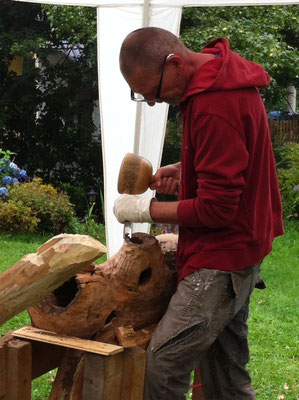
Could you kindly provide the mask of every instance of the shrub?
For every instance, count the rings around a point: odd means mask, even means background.
[[[69,196],[70,201],[73,205],[74,207],[74,211],[77,217],[82,218],[83,218],[86,212],[87,204],[86,196],[85,192],[84,187],[80,185],[76,185],[69,183],[63,183],[59,185],[60,189]]]
[[[13,201],[4,202],[0,200],[0,232],[24,233],[27,232],[35,232],[39,222],[39,220],[34,214],[31,208],[24,205],[22,201],[17,202]]]
[[[70,233],[82,234],[86,234],[91,236],[103,243],[105,243],[105,228],[103,224],[98,224],[95,220],[95,216],[93,213],[95,203],[92,206],[88,208],[88,212],[85,215],[84,220],[81,221],[77,218],[72,218],[70,222],[69,229]]]
[[[52,185],[43,185],[41,179],[37,178],[30,182],[17,185],[9,189],[8,195],[8,199],[15,202],[19,202],[21,201],[24,206],[29,207],[39,220],[39,223],[37,229],[39,233],[43,233],[47,232],[55,234],[65,232],[68,228],[70,221],[73,216],[73,207],[69,200],[68,196],[61,192],[58,192]]]
[[[68,233],[78,234],[83,235],[89,235],[100,241],[101,243],[105,243],[105,229],[104,225],[96,223],[97,222],[93,219],[88,222],[84,221],[81,221],[77,218],[72,218],[68,229]]]
[[[277,162],[278,172],[278,176],[283,206],[284,217],[294,219],[298,219],[299,211],[299,144],[297,143],[289,142],[283,146],[280,152],[281,158],[281,162]]]

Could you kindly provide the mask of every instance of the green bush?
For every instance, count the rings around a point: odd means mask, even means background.
[[[291,142],[281,146],[279,154],[281,161],[277,162],[278,176],[283,206],[284,217],[294,219],[298,219],[299,211],[299,144]]]
[[[71,219],[68,230],[68,233],[85,235],[89,235],[100,241],[100,242],[104,244],[105,242],[105,228],[103,224],[99,224],[94,220],[93,216],[87,214],[82,222],[78,218],[74,217]]]
[[[182,138],[182,125],[177,121],[174,116],[173,119],[168,121],[166,131],[164,144],[163,149],[161,165],[166,165],[176,163],[180,161],[180,157]],[[172,108],[172,114],[174,111]]]
[[[180,156],[182,137],[182,125],[177,120],[175,112],[179,111],[175,108],[177,107],[171,106],[169,112],[169,119],[167,124],[164,144],[163,149],[161,164],[163,166],[176,163],[180,161]],[[170,202],[178,200],[176,197],[171,195],[163,194],[156,193],[156,196],[159,201],[165,201]]]
[[[95,220],[91,220],[87,223],[86,221],[82,222],[77,218],[73,218],[70,223],[68,232],[70,233],[84,235],[89,235],[102,242],[103,244],[105,241],[105,236],[104,225],[100,224],[97,224]]]
[[[29,207],[34,215],[39,219],[37,230],[40,233],[51,233],[56,234],[67,231],[69,224],[74,213],[72,204],[70,203],[69,198],[66,194],[57,191],[53,186],[42,184],[42,180],[37,178],[30,182],[16,185],[9,190],[8,195],[8,200],[16,203],[21,202],[25,207]]]
[[[87,207],[87,203],[86,198],[84,187],[80,185],[74,185],[70,183],[63,183],[59,185],[60,189],[69,196],[70,202],[73,204],[74,208],[75,215],[80,218],[83,218],[86,212]]]
[[[39,222],[39,219],[35,215],[33,211],[30,207],[25,206],[22,201],[16,201],[11,200],[7,202],[0,200],[0,232],[24,233],[29,232],[35,232]]]

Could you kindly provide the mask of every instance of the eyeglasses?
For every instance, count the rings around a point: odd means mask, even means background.
[[[167,60],[175,54],[172,53],[170,54],[168,54],[164,59],[162,64],[162,68],[161,75],[155,98],[152,100],[149,101],[153,101],[152,102],[160,101],[160,96],[162,85],[164,72],[164,68]],[[137,102],[148,102],[149,100],[145,99],[143,95],[136,93],[135,94],[131,88],[131,100]]]

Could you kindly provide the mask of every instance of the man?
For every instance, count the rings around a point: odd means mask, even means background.
[[[271,251],[273,238],[283,233],[280,197],[266,113],[257,88],[269,85],[269,76],[260,65],[245,60],[230,50],[227,39],[221,38],[209,44],[198,54],[186,48],[176,36],[165,30],[156,28],[144,28],[133,32],[125,38],[120,51],[120,69],[131,90],[132,100],[145,101],[151,106],[158,102],[178,104],[183,121],[181,162],[160,168],[151,187],[159,192],[175,194],[180,180],[178,201],[166,203],[123,194],[115,201],[114,212],[119,221],[172,223],[180,226],[177,259],[179,284],[166,313],[160,322],[148,347],[145,392],[144,400],[183,400],[189,386],[190,372],[200,364],[205,400],[243,400],[256,399],[246,365],[249,360],[246,323],[250,296],[258,280],[262,260]]]

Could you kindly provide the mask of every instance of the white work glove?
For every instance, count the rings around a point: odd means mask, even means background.
[[[150,213],[150,209],[151,201],[155,198],[143,198],[136,195],[123,194],[117,198],[114,204],[113,211],[115,216],[120,223],[124,223],[125,221],[141,223],[146,222],[153,223]]]

